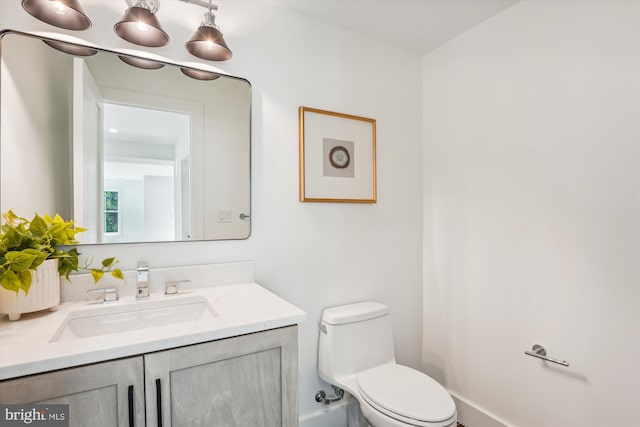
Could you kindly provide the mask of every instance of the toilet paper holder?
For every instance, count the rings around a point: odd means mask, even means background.
[[[545,348],[541,345],[537,344],[534,344],[531,351],[525,351],[524,354],[530,356],[535,357],[540,359],[567,367],[569,366],[569,362],[549,357],[547,357],[547,353]]]

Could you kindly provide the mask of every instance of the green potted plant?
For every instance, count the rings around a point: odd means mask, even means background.
[[[83,269],[90,270],[96,284],[107,271],[115,278],[123,279],[123,273],[114,266],[119,262],[114,258],[105,258],[98,268],[90,268],[88,261],[85,266],[79,267],[79,253],[74,245],[79,243],[75,238],[76,234],[86,231],[84,228],[76,227],[73,220],[66,221],[57,214],[52,219],[48,214],[42,217],[37,214],[30,220],[18,216],[10,210],[3,215],[4,223],[0,228],[0,313],[8,313],[11,320],[19,319],[20,314],[53,307],[59,305],[59,277],[64,276],[69,279],[71,273]],[[30,292],[33,284],[47,281],[38,292],[49,293],[30,298]]]

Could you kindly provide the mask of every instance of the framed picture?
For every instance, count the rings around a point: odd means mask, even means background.
[[[376,121],[372,119],[300,106],[299,110],[300,202],[327,202],[376,203]]]

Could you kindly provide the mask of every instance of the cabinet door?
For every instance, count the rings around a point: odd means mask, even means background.
[[[297,358],[297,326],[292,326],[145,355],[145,369],[147,421],[150,426],[197,427],[290,427],[298,425]]]
[[[101,363],[20,378],[0,382],[0,401],[4,404],[69,404],[69,427],[85,427],[89,425],[93,427],[145,426],[144,400],[143,357],[134,357],[125,359]]]

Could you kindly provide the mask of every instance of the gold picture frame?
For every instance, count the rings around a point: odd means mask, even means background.
[[[300,201],[307,202],[376,203],[377,199],[376,166],[376,120],[363,117],[300,106],[299,111],[299,157]]]

